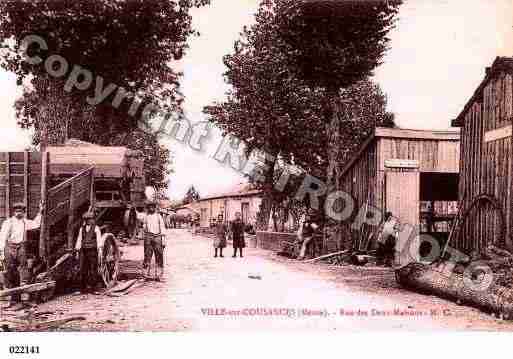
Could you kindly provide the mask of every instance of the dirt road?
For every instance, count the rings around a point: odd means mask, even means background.
[[[448,329],[471,330],[513,330],[513,323],[497,320],[476,310],[433,297],[416,294],[397,288],[391,270],[378,268],[333,267],[321,264],[305,264],[279,257],[268,251],[247,248],[245,258],[232,258],[228,247],[224,258],[213,258],[212,241],[204,237],[192,236],[187,229],[170,230],[166,258],[167,281],[159,283],[149,282],[125,297],[115,298],[94,295],[64,296],[38,307],[38,311],[53,311],[58,315],[83,314],[88,320],[71,324],[60,330],[101,331],[152,331],[295,330],[417,330]],[[142,247],[124,247],[126,258],[142,258]]]

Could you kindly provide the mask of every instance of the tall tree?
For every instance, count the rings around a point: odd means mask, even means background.
[[[183,204],[189,204],[199,200],[200,199],[200,195],[193,185],[187,190],[186,195],[185,195],[183,200]]]
[[[286,59],[299,78],[303,79],[312,87],[320,87],[324,89],[331,104],[330,119],[328,126],[329,163],[327,173],[328,186],[330,190],[338,190],[343,149],[340,145],[344,118],[349,118],[350,110],[347,101],[340,101],[341,89],[346,89],[372,75],[375,68],[380,64],[389,43],[388,33],[394,24],[402,0],[276,0],[280,35],[287,44]]]
[[[137,126],[137,122],[145,103],[152,101],[174,113],[182,112],[183,98],[179,90],[180,73],[169,66],[173,61],[180,60],[187,49],[187,38],[197,33],[192,29],[190,9],[208,4],[209,0],[65,0],[57,1],[35,0],[31,1],[5,1],[0,3],[0,42],[3,48],[1,65],[7,70],[16,73],[18,85],[24,85],[23,97],[16,104],[19,124],[26,128],[31,127],[35,129],[34,143],[38,145],[44,128],[50,143],[61,143],[69,136],[109,146],[115,138],[118,143],[120,136],[128,140]],[[68,71],[60,78],[51,77],[43,64],[30,64],[23,58],[20,50],[21,42],[28,35],[38,35],[48,43],[48,50],[29,48],[29,54],[36,54],[45,60],[52,55],[61,55],[69,65]],[[95,97],[95,81],[84,92],[76,89],[63,90],[66,80],[72,72],[75,64],[102,78],[103,90],[111,83],[116,87],[101,100],[91,102],[86,99]],[[127,115],[137,95],[144,103],[133,113]],[[124,92],[128,93],[114,106],[116,96]],[[132,142],[126,141],[124,145],[131,146]],[[165,156],[158,156],[166,161]]]
[[[263,150],[271,156],[267,168],[257,184],[264,192],[259,220],[260,228],[267,229],[271,210],[281,206],[294,191],[294,186],[289,186],[287,191],[276,191],[274,188],[283,164],[292,164],[298,166],[304,171],[321,179],[325,179],[328,162],[328,152],[325,144],[329,128],[324,125],[331,112],[330,102],[325,100],[327,91],[321,87],[314,87],[300,77],[294,66],[290,64],[287,57],[290,46],[281,35],[280,23],[277,11],[282,0],[267,0],[262,2],[256,15],[256,22],[253,26],[244,28],[240,39],[235,43],[234,52],[223,59],[228,69],[225,74],[226,82],[232,86],[225,101],[206,107],[204,111],[214,123],[225,131],[245,141],[248,153],[256,149]],[[345,136],[338,141],[341,150],[349,154],[375,126],[393,126],[393,116],[386,112],[386,98],[376,84],[364,80],[351,86],[346,92],[339,91],[339,98],[348,103],[348,117],[341,125],[344,129]]]
[[[245,141],[247,154],[256,149],[263,151],[269,155],[266,168],[259,175],[258,186],[263,190],[264,196],[262,203],[259,224],[259,228],[267,228],[273,200],[274,179],[277,168],[278,159],[291,163],[295,153],[301,153],[305,157],[309,156],[313,162],[317,156],[322,156],[322,145],[307,134],[318,129],[324,130],[320,123],[313,108],[318,104],[319,95],[315,89],[311,89],[291,74],[284,61],[283,55],[280,51],[281,41],[278,35],[276,24],[273,20],[273,2],[263,1],[256,15],[256,22],[253,26],[244,28],[240,38],[235,44],[233,53],[224,57],[224,62],[227,68],[225,75],[226,82],[232,86],[225,101],[205,108],[205,113],[209,115],[210,120],[219,126],[225,133],[229,133]]]

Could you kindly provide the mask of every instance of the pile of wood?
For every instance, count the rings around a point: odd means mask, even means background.
[[[396,275],[397,282],[408,289],[449,299],[462,304],[466,304],[506,319],[513,319],[513,254],[503,249],[491,245],[479,253],[473,253],[468,261],[458,263],[454,266],[442,261],[437,262],[431,265],[425,265],[418,263],[413,263],[397,270]],[[446,271],[453,266],[452,272]]]
[[[76,315],[49,319],[56,313],[50,312],[38,312],[34,310],[30,310],[20,313],[9,313],[3,312],[0,321],[0,332],[34,332],[39,331],[44,332],[58,329],[67,324],[74,321],[82,321],[86,319],[84,316]]]

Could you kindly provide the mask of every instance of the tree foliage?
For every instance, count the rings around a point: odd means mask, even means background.
[[[185,195],[182,203],[183,205],[192,203],[196,201],[200,200],[200,195],[193,185],[188,189],[188,190]]]
[[[327,90],[321,86],[312,86],[289,59],[291,46],[283,35],[278,11],[285,2],[281,0],[265,0],[261,4],[256,15],[256,22],[253,26],[244,28],[240,38],[235,44],[233,53],[223,57],[226,67],[225,80],[231,87],[226,100],[206,107],[204,111],[212,121],[226,133],[230,133],[245,141],[248,153],[258,148],[272,156],[261,182],[255,184],[265,192],[259,222],[263,222],[262,227],[267,227],[270,212],[285,203],[301,183],[288,186],[285,191],[276,191],[274,187],[285,165],[295,165],[304,171],[321,179],[326,179],[326,170],[329,160],[329,153],[326,143],[329,133],[328,120],[332,115],[331,103],[327,99]],[[344,136],[338,141],[341,151],[349,155],[376,126],[393,126],[393,116],[386,112],[386,99],[379,86],[366,79],[347,87],[345,91],[338,91],[337,100],[346,102],[349,111],[339,120]],[[340,158],[341,165],[346,158]]]
[[[402,0],[278,0],[276,9],[277,19],[280,35],[289,47],[286,55],[291,67],[297,71],[299,77],[305,80],[313,87],[321,87],[331,89],[345,88],[372,75],[374,69],[381,64],[381,60],[387,49],[389,41],[387,34],[394,24]]]
[[[18,85],[24,85],[23,96],[16,102],[16,112],[19,124],[25,128],[35,127],[34,144],[40,143],[42,130],[46,126],[49,143],[62,143],[67,138],[73,137],[103,145],[110,145],[122,138],[129,139],[133,136],[142,139],[141,135],[131,133],[137,129],[137,120],[144,106],[140,106],[138,112],[129,117],[128,113],[136,94],[144,103],[151,101],[172,112],[181,112],[183,99],[179,89],[180,74],[169,65],[182,58],[187,48],[187,39],[196,33],[192,27],[191,8],[208,4],[210,0],[41,0],[0,2],[0,42],[3,46],[0,63],[3,68],[16,74]],[[64,91],[64,84],[74,65],[78,65],[103,79],[103,88],[112,83],[129,93],[117,108],[111,106],[117,91],[113,92],[100,103],[91,104],[86,98],[95,96],[95,82],[85,91]],[[32,65],[25,61],[20,50],[22,39],[29,35],[41,36],[48,44],[48,51],[29,48],[29,55],[37,54],[43,59],[55,54],[62,56],[70,65],[67,74],[61,78],[50,77],[43,64]],[[164,161],[157,166],[164,168],[168,166],[169,152],[163,151],[154,138],[146,135],[144,148],[153,143],[155,152],[160,154],[152,160]],[[149,175],[152,185],[160,186],[164,184],[155,173]],[[130,140],[121,143],[136,148]],[[151,161],[148,157],[146,163],[150,166]]]

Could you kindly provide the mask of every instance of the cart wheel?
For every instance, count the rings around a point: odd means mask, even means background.
[[[117,245],[115,239],[114,235],[110,234],[105,234],[106,238],[102,247],[99,254],[100,259],[99,264],[99,272],[106,287],[109,288],[113,286],[116,282],[119,271],[119,265],[120,253]]]

